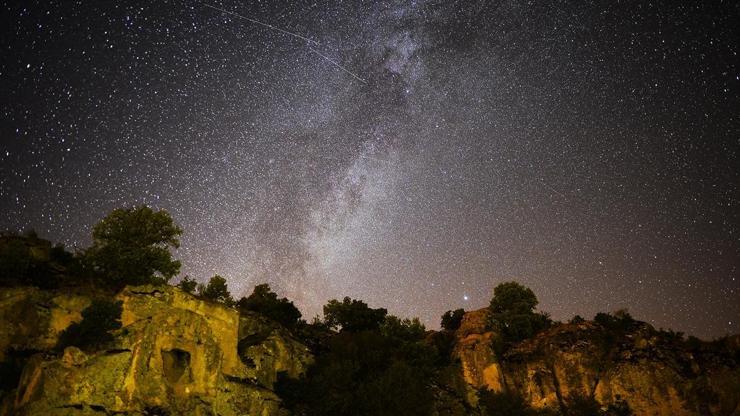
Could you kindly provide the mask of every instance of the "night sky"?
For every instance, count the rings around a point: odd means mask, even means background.
[[[513,279],[531,287],[556,320],[626,307],[639,319],[708,338],[740,331],[740,8],[734,2],[432,1],[382,2],[95,1],[2,1],[0,28],[0,229],[36,229],[43,238],[83,248],[89,244],[91,227],[114,208],[143,204],[168,210],[185,231],[176,257],[183,261],[182,273],[204,282],[216,272],[226,277],[234,296],[249,294],[256,283],[267,282],[281,295],[294,300],[309,320],[328,299],[348,295],[401,316],[418,316],[433,329],[446,309],[486,307],[496,284]]]

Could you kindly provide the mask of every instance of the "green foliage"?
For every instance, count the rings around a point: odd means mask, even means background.
[[[387,310],[383,308],[373,309],[368,307],[366,303],[360,300],[354,300],[346,296],[341,303],[335,299],[329,301],[323,308],[324,316],[324,320],[327,326],[335,329],[339,328],[343,331],[357,332],[368,330],[377,330],[384,321],[387,314]]]
[[[494,346],[499,354],[513,344],[532,337],[537,333],[551,325],[551,321],[548,315],[543,313],[536,313],[534,309],[538,303],[536,296],[530,289],[516,282],[506,282],[498,285],[494,290],[494,295],[489,307],[490,326],[499,333],[498,344]]]
[[[436,357],[434,349],[418,341],[409,341],[383,335],[380,330],[355,332],[345,331],[335,335],[329,341],[327,350],[317,357],[315,365],[311,367],[305,377],[299,380],[281,379],[276,386],[276,391],[295,415],[430,415],[434,398],[429,387],[431,383]]]
[[[585,319],[579,315],[575,315],[569,322],[571,324],[580,324],[585,322]]]
[[[300,322],[301,314],[297,307],[290,301],[286,298],[278,298],[276,293],[272,291],[269,285],[265,283],[256,286],[250,296],[241,298],[237,303],[238,310],[247,311],[253,311],[261,314],[279,323],[288,328],[293,328]]]
[[[637,322],[624,308],[611,314],[601,312],[596,314],[594,318],[594,322],[599,325],[610,331],[622,333],[632,329]]]
[[[85,253],[86,264],[96,273],[103,276],[114,286],[130,284],[164,283],[177,274],[180,268],[180,262],[172,259],[170,249],[179,247],[179,237],[183,232],[173,221],[169,213],[163,210],[155,211],[145,205],[127,209],[116,209],[97,224],[93,230],[93,244]]]
[[[431,388],[432,382],[440,361],[438,352],[432,343],[426,343],[426,330],[418,319],[403,319],[387,314],[386,309],[372,309],[364,302],[347,297],[341,302],[332,299],[324,308],[324,321],[315,320],[312,324],[302,324],[301,328],[311,330],[313,340],[319,340],[320,348],[312,348],[317,354],[315,363],[299,381],[281,377],[276,387],[278,393],[288,408],[297,415],[427,415],[431,413],[434,399]],[[332,332],[329,328],[341,328],[340,333]]]
[[[401,319],[392,315],[387,315],[380,327],[380,333],[387,337],[403,341],[419,341],[423,339],[426,331],[425,326],[420,322],[419,318],[408,319],[408,318]]]
[[[185,276],[177,285],[177,287],[186,292],[190,294],[194,293],[197,287],[197,281],[193,279],[188,276]]]
[[[198,285],[198,296],[215,302],[222,303],[228,306],[232,306],[234,303],[233,299],[228,289],[226,279],[219,275],[215,275],[210,278],[207,285]]]
[[[452,331],[457,330],[460,326],[465,313],[464,309],[457,309],[453,311],[448,311],[443,314],[441,320],[441,326],[443,329]]]
[[[111,331],[121,328],[121,323],[120,318],[122,310],[122,302],[118,301],[116,302],[105,299],[94,299],[90,305],[82,311],[82,321],[72,324],[62,332],[57,345],[58,349],[63,349],[69,346],[75,346],[86,351],[95,351],[100,349],[113,340]]]
[[[489,307],[492,313],[497,314],[507,313],[520,315],[532,313],[539,301],[532,290],[527,287],[513,281],[500,284],[494,288],[494,296],[491,301]]]

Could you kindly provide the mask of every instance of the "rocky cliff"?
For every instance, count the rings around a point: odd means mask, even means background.
[[[231,308],[201,300],[170,286],[127,287],[115,297],[122,302],[122,328],[116,332],[114,344],[103,351],[87,354],[74,347],[68,347],[62,353],[53,349],[59,335],[71,322],[80,320],[80,313],[90,302],[89,296],[43,291],[32,288],[0,289],[0,361],[18,364],[22,369],[16,388],[4,391],[2,414],[37,415],[131,414],[274,415],[285,414],[272,387],[280,372],[296,378],[312,363],[312,357],[307,348],[297,341],[282,327],[257,315],[241,315]]]
[[[122,327],[114,332],[114,341],[100,352],[86,353],[73,346],[61,351],[55,348],[60,335],[70,324],[81,320],[81,311],[91,304],[92,294],[67,289],[56,291],[24,287],[0,288],[0,415],[89,415],[110,414],[135,415],[187,414],[202,415],[287,415],[273,388],[280,374],[295,378],[301,376],[314,361],[310,351],[283,327],[255,313],[239,313],[232,308],[199,299],[171,286],[128,286],[114,297],[122,303]],[[437,382],[432,386],[435,399],[434,415],[486,415],[478,402],[481,391],[515,393],[533,408],[563,409],[575,397],[593,397],[603,406],[625,401],[635,415],[740,415],[740,339],[729,339],[722,348],[694,346],[637,321],[617,333],[591,321],[557,325],[499,354],[493,349],[497,335],[487,329],[487,310],[468,312],[456,332],[429,332],[429,341],[438,345],[454,345],[452,362],[440,368]]]
[[[560,409],[574,397],[593,397],[604,406],[624,400],[635,415],[740,415],[740,371],[737,345],[719,352],[714,349],[692,349],[645,324],[637,322],[622,334],[616,335],[597,324],[587,321],[574,324],[559,324],[508,351],[499,358],[490,343],[496,335],[486,329],[487,310],[468,312],[457,332],[454,355],[459,361],[463,377],[471,388],[469,398],[475,401],[475,390],[486,389],[495,392],[513,392],[522,396],[532,407]]]

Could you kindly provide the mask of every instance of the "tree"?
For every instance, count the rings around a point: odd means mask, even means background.
[[[503,313],[518,314],[525,314],[532,313],[539,301],[531,289],[516,282],[511,281],[500,284],[494,288],[494,296],[490,303],[490,309],[492,313],[499,314]]]
[[[215,275],[210,278],[207,285],[200,285],[199,288],[198,295],[206,299],[213,300],[211,301],[222,303],[228,306],[232,306],[234,302],[232,297],[228,290],[226,279],[219,275]]]
[[[290,301],[286,298],[282,298],[278,299],[277,294],[273,292],[268,284],[264,283],[256,286],[249,297],[242,297],[237,303],[237,307],[243,311],[251,311],[259,313],[289,328],[293,328],[300,320],[301,314],[297,307]]]
[[[377,330],[383,322],[387,314],[387,310],[383,308],[373,309],[368,307],[366,303],[360,300],[354,300],[346,296],[341,303],[335,299],[329,301],[323,308],[325,323],[331,328],[335,329],[339,328],[343,331],[357,332],[367,330]]]
[[[441,322],[441,326],[443,329],[452,331],[457,330],[460,326],[465,313],[464,309],[457,309],[453,311],[447,311],[442,316]]]
[[[425,327],[418,318],[409,319],[407,318],[401,319],[392,315],[387,315],[380,327],[380,331],[383,335],[392,339],[411,342],[415,341],[419,341],[423,339],[426,331]]]
[[[63,349],[69,346],[73,345],[87,351],[94,351],[99,349],[114,339],[111,331],[121,328],[121,323],[120,319],[122,310],[122,301],[112,301],[105,299],[94,299],[90,305],[81,312],[82,320],[78,323],[73,323],[63,331],[59,338],[58,345],[58,349]]]
[[[538,303],[537,298],[532,290],[516,282],[506,282],[498,285],[494,290],[494,296],[490,303],[489,309],[490,325],[499,332],[501,344],[498,348],[500,353],[511,344],[530,338],[538,332],[549,326],[551,322],[548,316],[543,313],[536,313],[534,310]]]
[[[309,368],[305,376],[298,380],[280,378],[276,386],[276,391],[288,408],[296,415],[363,415],[367,416],[406,415],[431,415],[434,395],[430,387],[433,383],[433,375],[427,364],[435,360],[434,350],[420,341],[404,342],[384,336],[379,330],[365,330],[359,332],[343,331],[335,335],[329,340],[327,351],[317,356],[315,364]]]
[[[116,209],[97,224],[93,230],[93,245],[85,252],[85,260],[92,269],[116,285],[157,283],[165,283],[179,272],[180,262],[172,259],[169,249],[179,247],[179,237],[183,232],[173,221],[169,213],[163,210],[155,211],[146,206],[124,209]]]
[[[575,315],[569,322],[571,324],[580,324],[585,322],[585,319],[579,315]]]
[[[188,276],[185,276],[177,285],[180,289],[190,294],[194,293],[197,287],[197,281],[193,279]]]

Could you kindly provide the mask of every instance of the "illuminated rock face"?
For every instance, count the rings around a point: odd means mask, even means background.
[[[471,388],[470,400],[475,400],[473,392],[478,389],[487,389],[495,392],[514,391],[522,395],[535,408],[558,408],[575,395],[593,397],[604,406],[623,400],[627,403],[635,415],[669,416],[674,415],[740,415],[740,368],[734,358],[709,353],[702,357],[695,357],[684,349],[676,348],[661,341],[661,336],[645,324],[628,334],[625,343],[606,355],[596,342],[602,329],[590,322],[578,324],[560,324],[511,350],[500,360],[491,348],[491,341],[496,335],[486,329],[486,309],[466,313],[456,336],[455,358],[459,359],[463,377]]]
[[[26,363],[15,397],[5,399],[5,412],[15,414],[80,415],[104,412],[128,414],[278,415],[285,414],[272,388],[279,372],[298,377],[313,360],[306,347],[294,340],[286,330],[266,319],[256,315],[240,316],[236,310],[198,299],[173,287],[165,286],[126,287],[116,298],[123,302],[122,327],[116,334],[115,343],[108,350],[89,355],[69,346],[61,357],[36,354]],[[26,344],[53,345],[56,341],[45,338],[43,344],[32,336]],[[49,334],[56,321],[50,318],[46,331],[42,328],[30,332]]]
[[[72,294],[43,291],[33,287],[19,287],[17,288],[1,288],[0,293],[0,362],[5,361],[7,351],[43,351],[51,349],[56,343],[59,335],[70,323],[81,320],[80,312],[90,304],[90,297]]]

